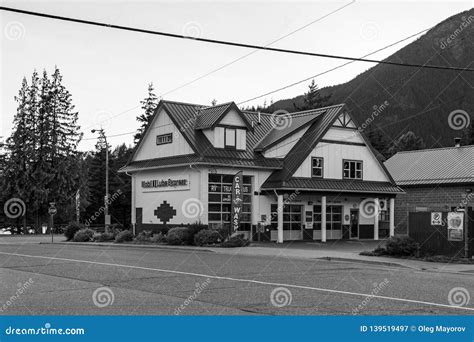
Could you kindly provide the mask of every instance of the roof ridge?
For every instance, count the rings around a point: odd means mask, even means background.
[[[198,104],[192,103],[182,102],[178,101],[166,100],[161,100],[161,102],[166,103],[176,104],[183,105],[198,107],[204,107],[206,106]]]
[[[220,107],[233,104],[235,102],[233,101],[229,101],[231,102],[221,103],[223,104],[218,104],[214,106],[210,105],[212,106],[208,106],[201,109],[208,109],[213,108]]]
[[[316,108],[302,111],[288,113],[293,115],[296,114],[303,114],[308,113],[313,111],[326,110],[335,107],[340,107],[345,106],[345,103],[342,103],[338,104],[329,106]]]
[[[438,151],[452,149],[470,148],[474,148],[474,145],[462,145],[458,147],[454,146],[444,147],[436,148],[424,149],[405,151],[400,151],[396,153],[398,154],[417,153],[434,151]]]

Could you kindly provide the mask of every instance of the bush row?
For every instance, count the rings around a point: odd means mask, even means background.
[[[175,245],[215,246],[219,245],[223,247],[240,247],[249,245],[249,240],[244,238],[243,234],[238,235],[228,238],[229,234],[228,229],[222,229],[212,230],[207,228],[207,226],[198,223],[183,227],[170,228],[166,233],[164,230],[154,234],[150,231],[143,231],[134,237],[132,232],[128,230],[119,231],[117,230],[101,233],[95,231],[75,222],[71,222],[67,227],[64,234],[68,241],[81,242],[97,241],[98,242],[115,241],[116,243],[131,242],[139,244],[153,243]]]

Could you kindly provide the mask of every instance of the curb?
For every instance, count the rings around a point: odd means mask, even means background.
[[[371,260],[357,259],[352,259],[340,257],[331,257],[328,256],[324,257],[319,257],[315,259],[321,259],[329,261],[341,261],[355,263],[363,263],[367,264],[378,265],[394,267],[400,267],[410,269],[414,269],[418,270],[419,268],[406,265],[398,263],[382,261]]]
[[[130,244],[101,243],[85,242],[53,242],[55,243],[47,242],[39,242],[39,244],[50,245],[60,245],[83,246],[91,246],[110,247],[114,248],[115,247],[119,248],[124,247],[140,248],[161,249],[173,250],[186,251],[199,251],[206,252],[215,253],[214,251],[209,249],[192,247],[180,246],[155,245]]]

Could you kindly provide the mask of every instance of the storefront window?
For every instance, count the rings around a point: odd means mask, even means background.
[[[326,230],[341,230],[342,226],[342,206],[334,205],[328,205],[326,208]],[[313,208],[314,215],[313,220],[313,226],[315,230],[321,230],[321,206],[316,204]]]
[[[208,181],[208,215],[209,227],[212,229],[223,227],[224,228],[230,228],[230,216],[232,195],[232,187],[233,175],[213,174],[209,174]],[[251,176],[243,176],[243,200],[241,222],[241,226],[240,230],[250,231],[251,223],[251,207],[252,193]]]
[[[301,230],[302,218],[302,205],[285,205],[283,209],[283,230]],[[271,224],[273,229],[277,229],[278,225],[278,220],[277,205],[272,203],[271,208]]]

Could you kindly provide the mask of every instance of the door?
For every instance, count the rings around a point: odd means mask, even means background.
[[[359,235],[359,210],[357,209],[351,209],[350,212],[350,238],[353,239],[358,239]]]

